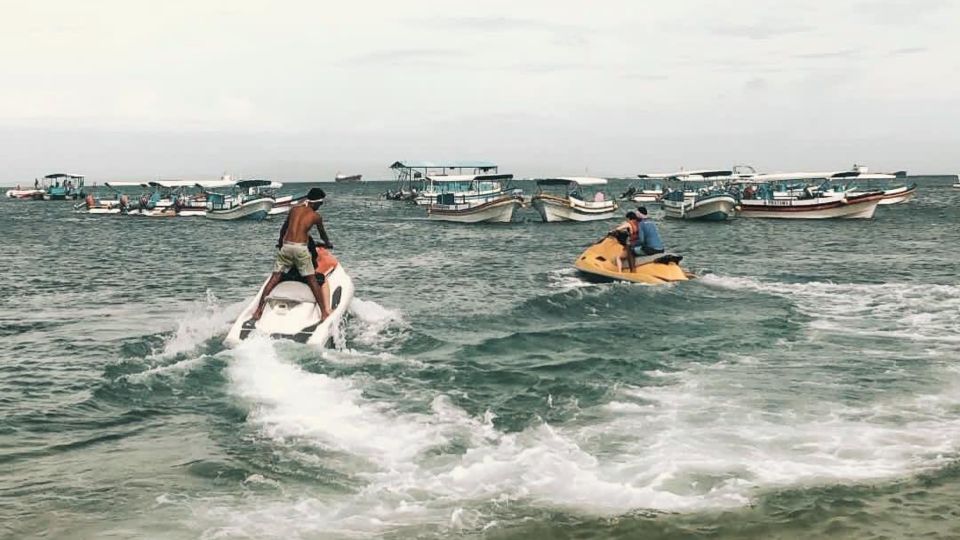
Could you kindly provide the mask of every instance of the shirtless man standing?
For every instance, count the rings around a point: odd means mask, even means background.
[[[307,195],[306,205],[291,208],[285,225],[286,231],[282,239],[282,245],[277,252],[273,272],[261,295],[256,311],[252,314],[251,321],[257,321],[261,318],[268,295],[280,282],[283,273],[293,267],[304,277],[314,296],[325,320],[330,314],[329,301],[323,293],[317,278],[310,253],[308,249],[309,231],[315,226],[328,249],[334,248],[324,229],[322,218],[316,211],[323,203],[325,192],[319,188],[312,188]]]

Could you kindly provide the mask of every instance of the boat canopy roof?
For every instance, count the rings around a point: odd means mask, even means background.
[[[539,179],[536,181],[538,185],[563,185],[576,184],[584,186],[594,186],[605,185],[609,182],[605,178],[591,177],[558,177],[554,178]]]
[[[235,182],[236,186],[241,188],[260,187],[268,187],[276,189],[282,188],[282,183],[272,181],[265,179],[246,179]]]
[[[487,161],[436,161],[408,160],[401,160],[393,163],[389,168],[393,169],[474,169],[487,170],[497,168],[497,164]]]
[[[513,174],[487,174],[485,175],[440,175],[428,176],[427,179],[434,182],[463,182],[476,180],[483,181],[509,180],[513,178]]]
[[[79,175],[66,173],[55,173],[44,176],[44,178],[48,179],[65,178],[75,179],[79,179],[86,178],[82,175]]]
[[[196,180],[162,180],[149,182],[149,186],[167,188],[190,187],[212,188],[233,186],[236,182],[220,179],[222,180],[194,181]]]
[[[117,181],[115,182],[105,182],[105,185],[109,187],[144,187],[148,186],[148,181]]]

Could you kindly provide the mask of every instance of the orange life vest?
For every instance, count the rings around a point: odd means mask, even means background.
[[[338,260],[327,249],[318,246],[316,249],[317,258],[316,267],[316,273],[319,274],[325,275],[334,269],[338,264]]]

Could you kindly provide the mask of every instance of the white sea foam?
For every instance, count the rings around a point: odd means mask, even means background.
[[[250,404],[249,424],[288,457],[314,465],[317,459],[362,485],[352,493],[287,492],[236,507],[211,507],[206,514],[216,524],[207,531],[211,536],[235,529],[255,537],[292,537],[322,534],[375,535],[404,526],[428,525],[450,530],[481,530],[498,517],[485,514],[487,505],[512,504],[542,506],[604,516],[639,509],[682,511],[745,505],[765,489],[836,482],[877,481],[919,472],[955,459],[960,439],[960,369],[940,369],[938,382],[920,394],[894,392],[858,402],[807,392],[832,382],[813,380],[819,375],[800,369],[793,381],[784,381],[765,357],[725,355],[726,361],[660,374],[654,386],[619,385],[608,401],[583,411],[589,423],[575,420],[563,425],[535,424],[515,434],[496,429],[492,413],[472,416],[441,394],[423,412],[410,414],[408,406],[365,398],[363,377],[336,378],[307,371],[279,357],[272,341],[258,337],[235,350],[228,370],[234,392]],[[846,321],[849,331],[918,336],[914,338],[938,344],[957,322],[955,289],[905,286],[893,291],[881,285],[781,284],[708,276],[707,284],[787,296],[815,321]],[[899,326],[904,314],[923,324],[908,332]],[[303,452],[305,445],[316,447],[316,453]]]
[[[164,344],[163,349],[155,354],[156,357],[168,357],[191,351],[204,342],[227,331],[232,323],[242,311],[249,300],[223,306],[212,292],[208,290],[204,301],[195,303],[185,314],[178,317],[177,328],[173,335]]]
[[[388,330],[405,325],[400,311],[384,307],[375,302],[354,297],[350,305],[350,312],[358,323],[350,329],[355,333],[358,342],[367,345],[377,345],[393,336]]]
[[[955,344],[960,342],[960,286],[907,283],[872,284],[848,284],[824,282],[790,283],[766,282],[751,278],[723,276],[708,274],[700,279],[705,284],[731,289],[752,291],[783,296],[794,302],[799,310],[812,318],[811,328],[841,333]]]

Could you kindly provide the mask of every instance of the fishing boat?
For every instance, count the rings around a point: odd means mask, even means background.
[[[269,180],[242,180],[235,182],[233,194],[226,194],[206,191],[207,200],[205,216],[210,219],[227,221],[238,220],[244,220],[261,221],[266,218],[274,204],[274,199],[261,194],[254,189],[270,184]],[[202,187],[199,183],[197,187]]]
[[[358,183],[362,182],[362,174],[345,175],[343,174],[337,173],[335,177],[335,183]]]
[[[774,199],[789,199],[816,194],[841,194],[856,195],[883,191],[883,197],[879,204],[884,205],[900,204],[910,200],[916,195],[917,183],[906,183],[907,174],[905,170],[892,173],[871,173],[866,166],[854,165],[850,170],[830,172],[800,173],[788,173],[763,176],[774,177],[786,177],[793,183],[785,183],[781,181],[774,193]]]
[[[292,207],[303,204],[306,200],[306,196],[294,197],[290,194],[285,196],[275,197],[273,206],[267,215],[274,215],[288,213]]]
[[[64,173],[56,173],[44,176],[45,192],[43,196],[43,200],[57,200],[78,199],[83,198],[85,194],[83,190],[85,179],[83,175],[70,174]]]
[[[517,207],[523,206],[522,190],[517,189],[507,190],[500,181],[513,179],[511,174],[453,175],[428,178],[429,184],[437,193],[433,202],[427,206],[428,219],[466,223],[476,223],[480,222],[501,223],[510,222]]]
[[[621,200],[629,200],[635,203],[652,203],[660,201],[667,190],[664,184],[664,180],[669,175],[647,174],[638,174],[640,180],[629,187],[620,197]]]
[[[395,188],[383,193],[382,197],[391,200],[400,200],[411,201],[421,206],[426,206],[434,203],[439,192],[429,183],[429,178],[438,178],[444,176],[484,175],[498,175],[498,167],[495,163],[483,161],[417,161],[404,160],[394,162],[390,167],[394,172],[396,180]]]
[[[679,190],[669,192],[661,201],[661,205],[664,211],[664,215],[669,218],[704,221],[722,221],[735,217],[737,210],[737,200],[734,195],[723,189],[708,189],[689,197],[685,191]]]
[[[110,191],[109,195],[105,195],[99,190],[93,193],[87,193],[82,201],[74,205],[75,212],[84,213],[96,215],[113,214],[125,214],[129,212],[130,208],[130,196],[118,189],[116,185],[109,182],[105,184],[106,189]]]
[[[626,262],[618,269],[617,260],[624,251],[624,247],[614,236],[608,235],[585,250],[574,262],[574,266],[582,277],[590,281],[599,282],[624,281],[646,284],[664,284],[689,280],[694,276],[679,266],[682,256],[667,253],[635,258],[633,268]]]
[[[957,176],[956,174],[957,181],[951,186],[954,188],[960,188],[960,174],[959,174]]]
[[[45,192],[43,189],[21,189],[19,185],[17,188],[6,191],[6,197],[21,200],[42,200]]]
[[[618,207],[615,201],[609,198],[602,188],[609,182],[604,178],[582,177],[558,177],[537,180],[538,192],[531,199],[531,204],[537,211],[544,222],[575,221],[593,221],[610,219],[614,216]]]
[[[862,193],[828,192],[808,188],[803,195],[787,198],[775,198],[776,187],[775,182],[780,181],[796,182],[798,180],[809,179],[809,173],[786,173],[781,174],[757,175],[742,191],[740,201],[740,215],[747,217],[789,219],[869,219],[873,217],[877,206],[884,196],[883,191]]]

